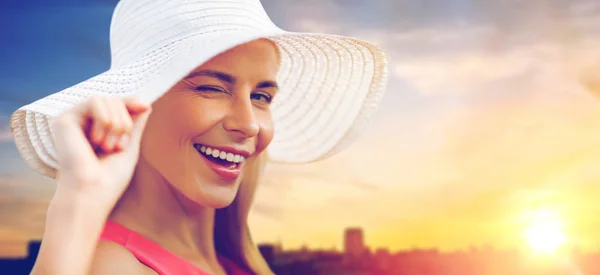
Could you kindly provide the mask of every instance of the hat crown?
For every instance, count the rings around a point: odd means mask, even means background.
[[[241,32],[267,30],[277,28],[267,14],[259,0],[124,0],[120,0],[113,13],[110,31],[110,39],[112,63],[113,67],[125,64],[143,55],[175,42],[192,36],[217,34],[231,32]]]

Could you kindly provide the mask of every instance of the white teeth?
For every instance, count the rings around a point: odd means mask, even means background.
[[[220,159],[235,163],[240,163],[244,161],[246,159],[242,156],[237,154],[230,153],[216,149],[211,148],[207,146],[202,145],[199,151],[204,154],[216,158],[220,158]],[[197,146],[196,149],[198,149]]]

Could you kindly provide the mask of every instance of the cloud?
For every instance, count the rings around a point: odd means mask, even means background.
[[[598,94],[599,79],[597,65],[600,61],[600,35],[599,4],[595,1],[582,0],[576,1],[529,1],[524,4],[517,1],[444,1],[432,0],[424,2],[383,0],[368,3],[329,0],[318,3],[311,1],[300,1],[292,2],[280,1],[264,3],[270,14],[279,15],[287,13],[279,19],[283,25],[297,31],[324,32],[353,36],[381,45],[390,54],[392,75],[408,84],[409,90],[427,94],[457,94],[480,93],[492,94],[488,98],[516,97],[520,94],[541,93],[562,93],[564,89],[574,93],[592,92]],[[430,6],[437,6],[436,10],[426,9]]]
[[[444,189],[444,204],[472,201],[485,194],[495,194],[501,197],[527,189],[533,194],[550,190],[559,190],[566,191],[593,182],[600,182],[600,174],[596,171],[600,162],[600,110],[599,105],[577,100],[550,103],[537,101],[510,101],[498,102],[483,109],[472,109],[447,127],[446,141],[438,153],[447,156],[447,165],[454,167],[455,178],[439,186]],[[528,207],[528,202],[524,200],[510,207]],[[549,199],[544,202],[551,205],[557,203]],[[600,189],[596,188],[593,192],[600,195]],[[580,213],[571,213],[574,217]]]
[[[423,29],[444,29],[450,27],[449,32],[460,31],[463,26],[489,26],[504,32],[529,32],[533,30],[540,35],[558,35],[571,25],[576,25],[580,20],[594,18],[599,10],[597,1],[591,0],[578,0],[574,1],[556,0],[539,0],[523,2],[518,0],[502,1],[485,0],[481,1],[459,0],[441,0],[407,1],[383,0],[367,2],[363,1],[333,0],[318,1],[314,0],[286,1],[262,0],[263,4],[275,21],[289,27],[294,27],[293,23],[306,18],[310,18],[326,25],[333,22],[345,26],[349,29],[381,29],[386,30],[390,33],[401,32]]]
[[[519,86],[519,89],[540,90],[558,89],[556,86],[542,86],[549,81],[535,81],[539,78],[552,79],[552,85],[560,81],[562,86],[571,85],[570,89],[579,89],[578,85],[594,90],[599,78],[597,65],[600,60],[600,53],[596,50],[600,45],[600,36],[590,33],[585,39],[565,42],[550,39],[546,39],[525,43],[518,43],[510,33],[499,33],[494,29],[483,26],[450,32],[439,30],[421,30],[403,35],[391,36],[388,43],[396,43],[409,46],[395,51],[395,62],[392,69],[396,76],[408,81],[417,91],[425,93],[459,93],[486,92]],[[515,80],[521,82],[517,85],[512,85]],[[503,41],[503,45],[494,41]],[[420,50],[415,52],[411,48]],[[510,44],[511,40],[517,43]]]
[[[313,19],[309,18],[303,18],[296,21],[295,26],[298,30],[297,31],[313,33],[339,33],[343,29],[341,25],[335,22],[331,22],[327,24],[323,24],[323,23]]]
[[[518,1],[444,1],[432,0],[424,2],[384,0],[366,3],[330,0],[318,4],[313,1],[297,1],[292,3],[284,1],[264,2],[274,15],[293,10],[294,12],[281,18],[283,24],[297,31],[326,32],[354,36],[382,45],[390,55],[393,61],[392,71],[399,77],[409,82],[414,89],[424,93],[460,93],[476,91],[485,91],[509,84],[513,80],[519,78],[558,78],[565,82],[575,82],[593,90],[597,86],[596,75],[590,76],[591,72],[596,72],[595,68],[589,68],[589,64],[597,64],[600,59],[597,49],[600,45],[600,38],[597,34],[600,29],[599,3],[590,0],[568,1],[529,1],[525,4]],[[435,10],[427,9],[428,6],[437,6]],[[372,22],[386,22],[379,24]]]
[[[452,93],[489,92],[489,89],[502,82],[524,75],[531,75],[535,69],[531,65],[529,58],[520,58],[527,54],[515,54],[519,56],[501,55],[492,55],[472,53],[447,56],[436,56],[429,58],[422,58],[415,60],[405,60],[399,63],[395,66],[394,71],[398,76],[405,79],[410,82],[417,91],[425,93]]]

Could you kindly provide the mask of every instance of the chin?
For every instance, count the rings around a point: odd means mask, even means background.
[[[216,197],[212,198],[205,198],[198,200],[193,200],[195,203],[201,206],[210,208],[219,209],[227,207],[232,204],[232,203],[236,196],[232,196],[229,198]]]
[[[203,184],[196,185],[199,187],[201,186],[201,190],[196,190],[194,197],[187,197],[191,200],[197,204],[206,207],[218,209],[220,208],[224,208],[232,204],[237,194],[239,183],[232,186],[223,185],[219,183],[209,183],[203,182]]]
[[[220,209],[225,208],[231,205],[233,201],[233,199],[226,201],[216,201],[209,204],[202,205],[205,207],[216,209]]]

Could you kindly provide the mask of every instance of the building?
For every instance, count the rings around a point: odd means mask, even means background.
[[[258,246],[259,250],[266,262],[271,266],[274,264],[276,256],[276,248],[274,245],[266,244],[262,244]]]
[[[354,257],[358,257],[362,256],[365,252],[365,248],[363,230],[360,228],[347,228],[345,232],[344,239],[344,252],[349,256]]]
[[[2,274],[13,274],[17,275],[22,274],[30,274],[33,267],[39,251],[41,245],[40,241],[33,241],[28,244],[28,255],[26,258],[12,259],[0,259],[0,269]]]

